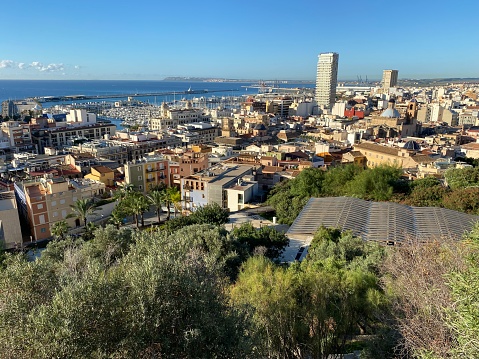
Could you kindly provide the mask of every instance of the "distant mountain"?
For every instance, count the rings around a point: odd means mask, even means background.
[[[237,82],[241,83],[250,82],[254,83],[259,82],[284,84],[285,83],[301,84],[302,83],[315,83],[311,80],[269,80],[247,79],[238,79],[216,78],[190,77],[167,77],[162,80],[164,81],[173,82],[173,81],[186,82],[186,81],[191,82]]]

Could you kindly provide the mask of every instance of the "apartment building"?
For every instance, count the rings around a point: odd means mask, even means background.
[[[129,162],[124,165],[125,175],[125,182],[128,184],[132,184],[140,191],[147,192],[159,185],[163,184],[170,187],[170,171],[169,160],[162,156],[153,156],[151,157],[146,157],[142,159]]]
[[[51,237],[51,229],[52,225],[59,221],[65,220],[71,228],[73,228],[81,225],[80,220],[73,218],[66,218],[72,211],[71,206],[80,199],[89,198],[100,195],[104,192],[105,186],[103,183],[89,180],[69,180],[62,177],[44,178],[37,182],[23,183],[15,183],[15,194],[20,207],[20,212],[28,222],[30,227],[30,237],[31,241],[45,240]]]
[[[112,124],[96,123],[86,125],[58,127],[45,129],[36,130],[32,132],[32,142],[37,145],[39,153],[44,153],[45,147],[61,148],[70,145],[74,144],[75,140],[95,140],[104,138],[106,136],[113,136],[116,132],[116,125]]]
[[[208,122],[211,120],[211,116],[205,113],[204,113],[202,109],[194,109],[191,102],[188,102],[185,109],[170,109],[168,105],[164,102],[161,106],[161,118],[154,118],[150,119],[149,124],[149,130],[161,130],[172,129],[176,128],[181,125],[203,122]]]

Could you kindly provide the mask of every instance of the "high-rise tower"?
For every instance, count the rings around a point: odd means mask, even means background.
[[[397,85],[398,74],[398,70],[383,70],[383,72],[382,85],[383,89],[388,89]]]
[[[315,98],[318,105],[319,106],[330,109],[334,105],[336,93],[337,81],[337,77],[339,54],[332,52],[330,53],[321,53],[318,57],[316,85],[316,91]]]

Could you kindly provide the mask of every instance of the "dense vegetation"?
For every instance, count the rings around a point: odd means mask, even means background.
[[[181,216],[161,222],[161,210],[157,210],[159,225],[140,231],[120,227],[125,214],[134,216],[139,227],[146,208],[173,204],[178,201],[177,192],[161,188],[144,197],[128,187],[116,193],[121,202],[111,217],[111,225],[99,229],[88,222],[81,239],[68,238],[66,222],[57,224],[52,230],[55,238],[37,260],[31,262],[21,253],[0,255],[0,358],[326,358],[336,354],[360,350],[363,358],[479,358],[479,225],[461,241],[410,243],[397,247],[383,247],[335,229],[320,228],[314,236],[305,260],[287,265],[276,260],[289,241],[285,236],[268,227],[256,229],[250,224],[239,226],[228,233],[223,226],[228,220],[228,213],[217,205],[205,206],[189,216]],[[367,170],[347,165],[327,171],[307,169],[295,179],[278,185],[269,200],[283,222],[291,222],[310,196],[353,196],[374,200],[394,200],[413,205],[433,205],[477,213],[479,169],[451,170],[446,173],[447,187],[436,179],[428,178],[412,182],[404,181],[398,168],[383,167]],[[76,216],[85,222],[89,202],[77,207]]]
[[[384,247],[355,238],[349,232],[320,228],[313,239],[306,260],[286,266],[273,261],[287,243],[286,237],[268,228],[257,230],[246,224],[228,233],[222,226],[224,216],[218,207],[206,207],[191,224],[160,227],[145,232],[112,226],[94,229],[91,240],[65,238],[53,241],[36,261],[30,262],[21,254],[9,254],[2,257],[0,264],[0,357],[5,358],[253,358],[325,358],[329,355],[361,350],[364,358],[420,357],[425,358],[473,358],[478,356],[479,312],[477,308],[479,275],[479,227],[463,241],[423,244],[410,243],[401,247]]]
[[[402,171],[396,167],[384,166],[369,169],[365,169],[352,165],[347,165],[324,171],[320,169],[308,169],[303,171],[294,179],[280,183],[273,188],[267,202],[275,209],[277,217],[281,223],[291,224],[300,212],[310,197],[348,196],[377,201],[394,201],[413,206],[436,206],[473,214],[479,214],[479,168],[450,169],[445,174],[445,184],[433,177],[429,177],[413,181],[409,181],[402,178]]]

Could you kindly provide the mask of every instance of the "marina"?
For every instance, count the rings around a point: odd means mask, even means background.
[[[220,92],[233,92],[239,90],[233,89],[228,89],[216,90],[208,91],[207,89],[203,90],[192,90],[191,88],[185,91],[161,92],[139,93],[108,94],[90,95],[77,95],[55,96],[48,96],[34,97],[33,100],[40,102],[38,103],[51,102],[72,101],[85,100],[117,99],[121,98],[136,97],[147,97],[181,95],[200,94]]]

